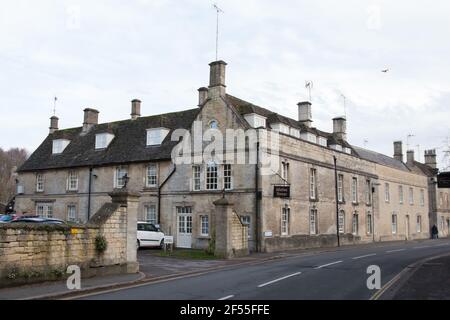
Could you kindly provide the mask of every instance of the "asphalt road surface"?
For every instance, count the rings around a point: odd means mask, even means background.
[[[278,300],[337,299],[370,299],[378,290],[368,290],[367,285],[368,276],[367,269],[371,265],[379,266],[381,270],[381,282],[383,286],[409,265],[422,259],[450,252],[450,239],[408,243],[404,242],[382,246],[366,247],[348,247],[341,250],[310,255],[303,255],[293,256],[283,259],[264,262],[255,265],[239,266],[210,272],[202,275],[192,276],[156,283],[152,283],[114,291],[93,294],[78,298],[91,300],[108,299],[185,300]]]

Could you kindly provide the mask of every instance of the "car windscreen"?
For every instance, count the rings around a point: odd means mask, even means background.
[[[138,231],[149,231],[156,232],[157,230],[157,229],[154,225],[150,224],[138,224]]]

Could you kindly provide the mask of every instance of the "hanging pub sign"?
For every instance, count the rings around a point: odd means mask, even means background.
[[[277,198],[290,198],[290,186],[286,185],[274,186],[274,197]]]
[[[438,182],[438,188],[450,188],[450,172],[442,172],[444,173],[440,173],[437,178]]]

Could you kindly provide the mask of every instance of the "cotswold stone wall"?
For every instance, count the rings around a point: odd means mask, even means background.
[[[78,265],[82,270],[82,277],[88,277],[99,274],[120,273],[133,273],[138,271],[138,266],[136,260],[136,225],[129,221],[136,221],[136,208],[129,202],[128,194],[121,193],[119,199],[116,195],[112,195],[113,203],[105,203],[86,225],[56,225],[8,224],[0,225],[0,286],[3,286],[63,278],[69,265]],[[101,252],[97,243],[102,238],[106,240],[106,249]]]

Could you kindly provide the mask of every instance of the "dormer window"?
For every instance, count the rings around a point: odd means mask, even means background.
[[[273,130],[276,131],[278,131],[279,133],[288,134],[289,136],[290,132],[290,127],[284,124],[280,123],[276,123],[271,125]]]
[[[52,151],[53,154],[61,154],[69,144],[70,142],[70,140],[62,139],[56,139],[58,140],[53,140],[53,144]]]
[[[96,135],[95,145],[95,149],[106,149],[114,138],[114,135],[109,133],[101,133]]]
[[[312,143],[317,143],[317,136],[315,134],[308,132],[306,132],[301,134],[301,138]]]
[[[327,139],[323,137],[318,137],[318,143],[319,145],[327,147]]]
[[[296,137],[296,138],[300,138],[300,131],[298,129],[292,128],[290,130],[290,135]]]
[[[168,134],[170,130],[166,128],[153,128],[151,129],[147,129],[147,146],[154,146],[161,145],[164,140]]]
[[[335,145],[332,145],[329,147],[335,150],[340,151],[341,151],[342,153],[343,149],[341,145],[333,144]]]
[[[247,121],[252,128],[258,128],[262,127],[265,128],[266,126],[266,118],[260,115],[256,114],[252,113],[254,114],[248,114],[244,115],[245,120]]]
[[[350,148],[346,147],[345,146],[344,151],[345,153],[350,154],[352,153]]]

